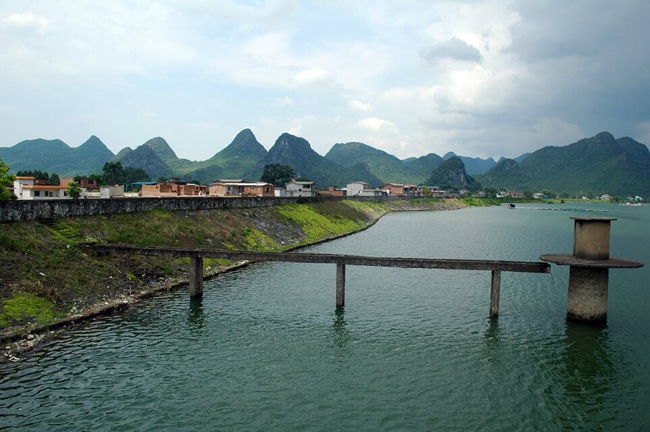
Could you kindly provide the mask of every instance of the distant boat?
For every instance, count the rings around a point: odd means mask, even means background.
[[[515,204],[511,203],[509,204],[508,205],[508,209],[513,209],[515,208]]]

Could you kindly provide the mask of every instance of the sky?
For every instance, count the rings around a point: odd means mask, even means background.
[[[359,141],[403,158],[452,151],[460,155],[478,157],[515,157],[548,145],[566,145],[604,130],[650,144],[650,0],[486,0],[482,1],[284,0],[176,0],[160,1],[0,0],[0,146],[7,147],[29,138],[61,139],[74,148],[95,134],[115,153],[127,146],[134,148],[151,138],[162,135],[181,158],[204,161],[228,145],[239,131],[249,127],[268,150],[284,131],[303,137],[323,156],[336,143]]]

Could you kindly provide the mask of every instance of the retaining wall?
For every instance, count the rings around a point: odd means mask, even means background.
[[[316,197],[249,197],[237,198],[203,197],[155,198],[153,197],[131,198],[91,199],[65,200],[16,200],[0,202],[0,223],[25,221],[37,219],[48,219],[66,217],[101,215],[140,212],[161,209],[180,211],[213,210],[217,209],[267,207],[295,203],[302,203],[326,201],[336,201],[347,199],[362,201],[385,201],[403,199],[398,197],[344,197],[318,196]]]

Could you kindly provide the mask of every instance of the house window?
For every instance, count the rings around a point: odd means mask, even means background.
[[[34,191],[34,196],[36,197],[40,196],[40,191]]]

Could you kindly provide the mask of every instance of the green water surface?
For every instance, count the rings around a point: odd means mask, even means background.
[[[203,301],[191,301],[184,290],[170,293],[69,332],[15,363],[0,364],[0,430],[59,431],[270,431],[420,431],[541,431],[641,431],[650,429],[650,268],[610,271],[609,320],[607,326],[598,328],[565,321],[568,268],[554,266],[551,274],[503,273],[499,320],[488,319],[490,272],[348,267],[345,311],[335,311],[335,265],[264,263],[206,282]],[[441,212],[410,212],[389,214],[368,231],[311,248],[310,252],[412,257],[535,260],[544,253],[571,253],[574,215],[618,217],[612,225],[611,254],[650,263],[650,207],[566,204],[561,206],[520,205],[514,210],[497,207]]]

